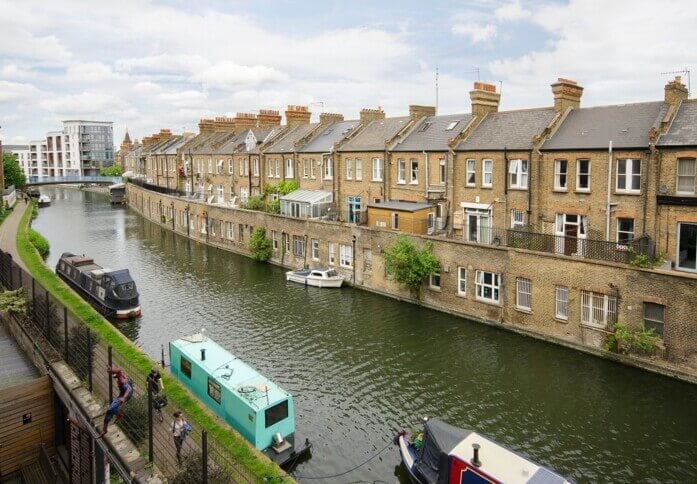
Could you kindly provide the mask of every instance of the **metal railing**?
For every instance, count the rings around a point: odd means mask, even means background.
[[[178,409],[171,400],[164,412],[158,413],[152,406],[153,395],[146,381],[147,375],[138,368],[127,358],[101,339],[98,335],[59,301],[54,298],[40,283],[13,261],[11,255],[0,250],[0,285],[9,290],[22,289],[27,302],[27,314],[10,314],[52,363],[63,360],[74,372],[94,397],[106,407],[118,394],[118,387],[106,368],[113,365],[123,369],[134,382],[133,396],[122,408],[124,417],[118,424],[111,422],[109,432],[115,432],[114,425],[118,426],[147,459],[156,466],[169,482],[181,483],[196,482],[236,482],[249,483],[264,482],[248,468],[229,454],[223,444],[208,434],[205,428],[191,416],[185,415],[185,419],[193,426],[194,432],[185,439],[179,460],[172,434],[172,418],[168,416]],[[164,363],[164,347],[161,355]]]

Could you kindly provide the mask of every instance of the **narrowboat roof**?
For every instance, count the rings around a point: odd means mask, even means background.
[[[252,409],[259,410],[263,409],[290,397],[290,394],[234,355],[210,339],[199,333],[172,341],[172,345],[177,347],[183,355],[201,367],[223,387],[240,396],[242,400],[247,402]],[[205,360],[201,359],[201,349],[205,349]]]

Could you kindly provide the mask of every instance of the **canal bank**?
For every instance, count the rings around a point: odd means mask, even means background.
[[[40,331],[33,343],[36,347],[39,341],[53,357],[50,363],[73,367],[79,376],[71,379],[68,392],[90,397],[89,414],[84,423],[91,429],[85,435],[90,447],[107,442],[113,452],[123,452],[126,458],[135,454],[139,459],[137,470],[154,470],[153,482],[159,482],[158,478],[179,479],[188,468],[177,468],[168,423],[154,421],[152,412],[148,412],[146,375],[157,364],[61,281],[44,263],[26,237],[31,213],[23,206],[3,225],[0,240],[5,248],[16,255],[10,259],[3,254],[3,281],[8,288],[15,289],[22,287],[30,302],[31,311],[22,323]],[[242,437],[228,426],[223,424],[176,380],[165,374],[162,379],[168,387],[169,411],[182,410],[198,431],[187,442],[186,459],[190,458],[194,469],[198,461],[199,475],[204,462],[236,482],[259,482],[269,478],[290,479],[283,471],[262,455]],[[125,418],[101,439],[96,437],[95,428],[100,428],[105,408],[115,395],[111,375],[104,370],[112,365],[122,368],[134,382],[132,404],[124,406]],[[138,450],[147,456],[147,463],[139,457]],[[15,258],[22,263],[21,267],[14,262]],[[61,363],[62,356],[68,365]]]
[[[583,324],[583,311],[595,312],[585,307],[586,299],[605,298],[605,312],[612,303],[618,320],[633,329],[642,324],[646,293],[652,303],[667,305],[669,301],[688,301],[697,291],[697,275],[637,268],[619,264],[586,260],[507,247],[485,246],[442,237],[411,236],[419,244],[431,242],[442,269],[435,284],[432,280],[425,283],[419,301],[392,281],[385,268],[383,253],[401,234],[389,231],[323,220],[297,219],[268,213],[221,206],[157,193],[129,183],[126,194],[129,206],[143,216],[167,229],[211,246],[250,256],[249,240],[254,227],[263,227],[273,242],[271,263],[293,269],[308,266],[331,265],[353,286],[525,335],[692,383],[697,383],[697,322],[692,316],[688,304],[673,305],[670,314],[675,323],[656,347],[650,357],[609,352],[604,349],[607,338],[613,334],[609,324]],[[496,301],[480,298],[479,273],[493,275],[498,282],[492,290],[497,296]],[[519,305],[519,281],[525,281],[533,305],[523,307]],[[562,288],[566,297],[564,318],[558,315],[558,288]],[[545,311],[556,316],[544,318]]]
[[[137,323],[118,326],[154,359],[159,359],[162,344],[205,327],[209,336],[294,394],[298,427],[314,442],[312,459],[299,464],[293,475],[302,483],[305,476],[322,477],[337,474],[360,464],[385,447],[398,428],[418,428],[421,416],[439,416],[458,426],[473,428],[580,482],[689,482],[697,473],[697,438],[692,429],[697,426],[697,387],[463,319],[377,295],[369,291],[313,289],[285,282],[283,269],[187,239],[123,206],[112,207],[102,195],[56,189],[53,206],[42,210],[33,226],[50,239],[53,252],[47,263],[53,265],[63,250],[90,254],[111,268],[128,267],[139,286],[144,315]],[[332,483],[403,479],[396,449],[389,449],[367,464],[342,478],[319,480]]]

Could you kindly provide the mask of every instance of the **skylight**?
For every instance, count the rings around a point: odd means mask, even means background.
[[[421,128],[418,130],[421,132],[423,132],[429,129],[432,124],[432,122],[425,122]]]
[[[456,120],[454,121],[453,121],[447,126],[446,131],[449,131],[454,129],[456,125],[460,122],[460,120]]]

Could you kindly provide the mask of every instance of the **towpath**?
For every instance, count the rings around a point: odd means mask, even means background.
[[[27,270],[17,251],[16,238],[18,228],[22,217],[24,213],[30,206],[19,197],[11,213],[0,226],[0,249],[11,254],[14,261],[24,269]]]

